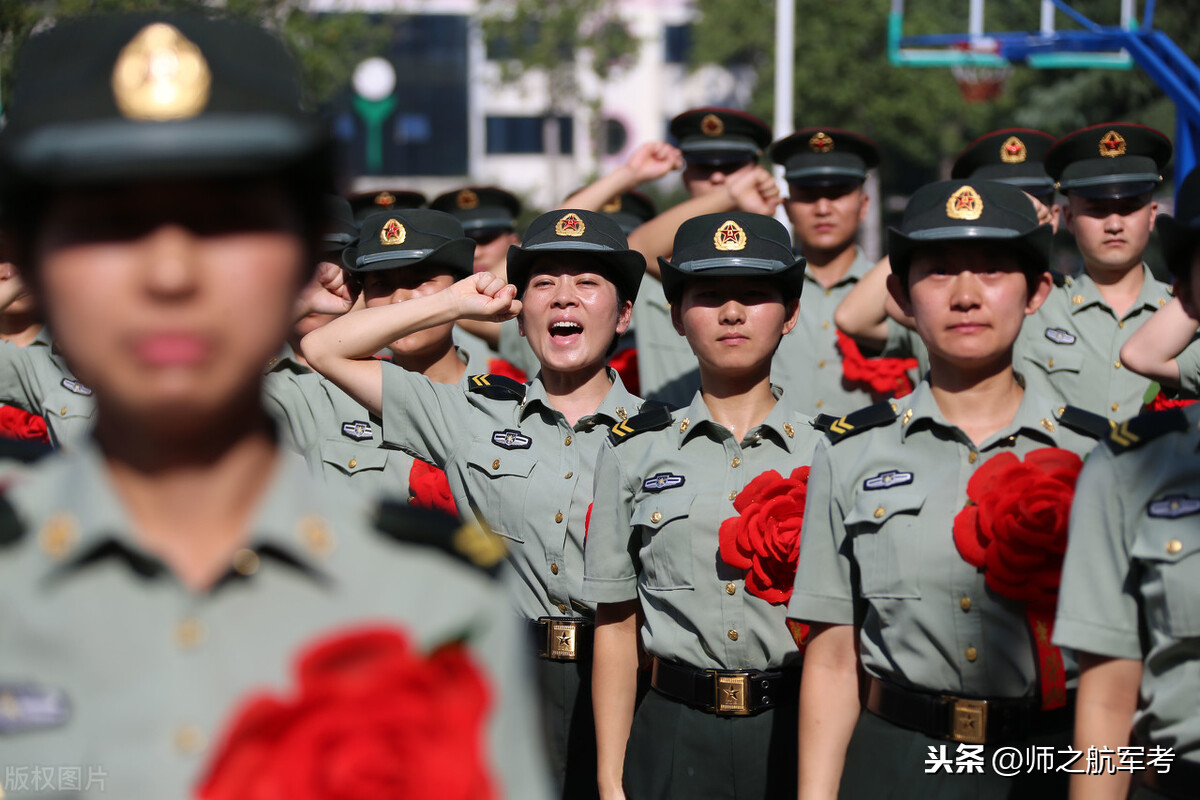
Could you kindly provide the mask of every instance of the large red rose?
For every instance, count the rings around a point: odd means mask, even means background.
[[[215,758],[196,793],[203,800],[363,800],[427,798],[442,800],[490,800],[497,796],[484,762],[484,724],[490,705],[490,693],[484,679],[461,644],[444,647],[426,658],[413,650],[404,635],[391,628],[369,628],[320,641],[300,655],[297,666],[298,690],[292,699],[263,694],[250,697],[223,736]]]
[[[786,603],[791,597],[799,557],[800,537],[804,513],[809,466],[796,468],[786,480],[776,470],[769,470],[757,476],[740,492],[733,505],[739,515],[723,521],[719,530],[719,551],[722,559],[732,567],[746,570],[745,591],[774,604]]]
[[[865,385],[877,399],[881,400],[891,397],[902,397],[912,392],[914,388],[907,372],[919,368],[916,358],[868,358],[863,355],[856,342],[840,330],[837,333],[837,345],[842,355],[843,374],[848,381]]]
[[[0,405],[0,437],[13,439],[39,441],[49,443],[49,438],[46,424],[44,418],[21,409],[7,405]]]
[[[410,502],[414,505],[425,508],[440,510],[453,516],[458,516],[457,508],[445,473],[440,469],[419,459],[414,459],[409,478]]]

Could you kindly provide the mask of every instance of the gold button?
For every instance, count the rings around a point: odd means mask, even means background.
[[[969,463],[973,464],[977,462],[978,458],[978,453],[973,451],[969,454],[968,459]]]
[[[1160,299],[1157,299],[1157,304],[1160,308],[1166,305],[1166,300],[1162,298],[1158,298]]]
[[[565,439],[564,441],[564,445],[569,447],[572,443],[572,438],[569,434]]]
[[[651,514],[650,521],[655,524],[659,523],[662,518],[661,512],[656,511]]]
[[[822,368],[826,365],[826,361],[821,359],[818,363],[818,368]]]
[[[741,461],[740,457],[734,457],[731,462],[731,467],[736,468],[740,466]]]
[[[563,519],[563,516],[561,512],[557,512],[554,519],[556,523],[561,523]]]
[[[175,641],[182,649],[192,649],[205,639],[205,628],[202,622],[194,618],[186,618],[176,625],[175,632]]]
[[[357,462],[356,458],[351,458],[348,463],[348,468],[352,469],[356,468],[358,462]]]
[[[568,479],[572,478],[573,474],[573,471],[572,471],[565,474],[564,479]]]
[[[39,535],[39,541],[41,548],[45,554],[57,560],[65,558],[71,551],[75,545],[77,538],[77,524],[75,518],[69,514],[62,513],[52,515],[46,522]]]
[[[1112,411],[1116,412],[1119,408],[1119,403],[1113,403],[1111,407]]]
[[[205,735],[196,725],[181,725],[174,731],[174,744],[177,751],[186,754],[194,754],[200,751],[205,743]]]
[[[1075,305],[1079,305],[1083,303],[1084,299],[1081,294],[1077,294],[1072,297],[1072,303]]]
[[[832,288],[827,288],[824,290],[825,296],[831,296],[832,292]]]
[[[1118,327],[1119,329],[1123,329],[1124,325],[1124,322],[1122,321],[1118,321]]]
[[[828,330],[831,324],[827,321],[823,321],[822,324],[822,328]]]
[[[978,655],[977,649],[973,647],[968,647],[965,651],[965,656],[969,662],[973,662],[977,659]]]
[[[252,549],[244,548],[237,551],[233,556],[232,563],[235,570],[240,574],[247,576],[255,574],[259,568],[260,560],[258,555]]]
[[[67,406],[63,406],[60,410],[60,414],[61,416],[65,416],[68,412],[68,408]]]
[[[334,538],[325,520],[315,515],[308,515],[303,518],[299,525],[300,537],[310,552],[316,555],[327,555],[334,548]]]
[[[739,637],[738,631],[730,629],[727,634],[728,638],[732,641],[737,641]]]
[[[881,506],[875,509],[874,513],[874,517],[877,519],[882,518],[885,514],[885,509]]]
[[[550,570],[553,575],[557,575],[559,572],[559,566],[555,563],[551,563]]]
[[[734,501],[736,499],[737,493],[736,491],[731,491],[729,495],[729,499],[730,501]]]
[[[565,614],[568,609],[567,605],[563,603],[559,603],[557,607],[560,613]]]
[[[1183,549],[1183,545],[1180,539],[1171,539],[1167,544],[1166,549],[1167,553],[1172,555],[1177,554]]]
[[[725,590],[728,595],[734,595],[736,592],[736,585],[733,583],[726,583]]]
[[[1120,360],[1116,360],[1113,364],[1115,369],[1119,369],[1123,366]]]
[[[960,605],[961,609],[965,612],[970,610],[972,604],[970,598],[964,595],[960,600]]]
[[[820,400],[816,401],[815,406],[816,408],[820,408],[823,407],[823,400]]]
[[[500,463],[499,459],[495,459],[492,463],[492,469],[498,469],[500,465]]]
[[[1054,360],[1055,359],[1052,358],[1048,359],[1047,366],[1051,368],[1055,367],[1054,366]]]

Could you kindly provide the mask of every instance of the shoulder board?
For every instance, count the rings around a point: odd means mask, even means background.
[[[492,399],[523,401],[525,396],[525,385],[506,376],[495,374],[479,374],[468,377],[468,390],[473,393],[481,394]]]
[[[1147,443],[1168,433],[1187,431],[1190,427],[1187,418],[1182,409],[1175,408],[1156,412],[1140,414],[1118,425],[1114,423],[1105,441],[1113,453],[1120,453],[1136,449]]]
[[[812,422],[814,428],[822,432],[828,432],[833,423],[840,419],[832,414],[821,413],[816,416]]]
[[[639,407],[639,413],[651,412],[657,409],[664,409],[669,412],[675,410],[674,407],[669,404],[659,400],[645,400]]]
[[[493,577],[497,575],[507,555],[507,549],[502,539],[476,522],[462,523],[456,518],[435,510],[413,507],[397,501],[385,500],[378,505],[374,521],[378,531],[398,541],[434,548]]]
[[[1068,405],[1058,410],[1056,417],[1060,424],[1077,432],[1095,439],[1106,439],[1116,424],[1102,415],[1093,413],[1078,407]]]
[[[13,507],[4,495],[0,493],[0,547],[15,543],[23,537],[25,531]]]
[[[1069,283],[1067,276],[1062,273],[1055,270],[1049,270],[1053,282],[1056,287],[1063,287]]]
[[[891,401],[884,401],[858,410],[831,422],[826,433],[831,442],[835,443],[868,429],[893,422],[897,417],[897,410]]]
[[[633,416],[611,427],[608,437],[609,441],[615,446],[641,432],[665,428],[672,423],[672,414],[665,405],[657,405],[656,407]]]

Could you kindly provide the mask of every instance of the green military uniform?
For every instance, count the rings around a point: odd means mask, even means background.
[[[91,429],[95,408],[92,390],[76,378],[55,346],[49,330],[45,326],[26,348],[0,340],[0,401],[41,416],[45,419],[52,443],[57,447],[73,444],[84,438]]]
[[[313,640],[370,622],[398,627],[423,653],[464,637],[492,689],[493,707],[488,720],[488,767],[506,797],[546,797],[521,633],[507,610],[500,582],[438,550],[415,542],[438,540],[439,515],[399,516],[389,531],[375,527],[360,499],[310,477],[301,458],[284,454],[255,514],[245,548],[237,553],[227,575],[206,592],[191,591],[139,543],[129,518],[111,487],[98,449],[86,442],[74,453],[43,461],[8,497],[21,518],[19,531],[8,525],[0,535],[0,731],[0,778],[6,799],[46,795],[21,791],[32,768],[69,766],[97,772],[97,783],[73,796],[188,797],[241,704],[256,690],[291,693],[293,657]],[[446,530],[443,541],[485,534]],[[484,556],[497,546],[484,538],[463,543],[464,548],[482,542]]]

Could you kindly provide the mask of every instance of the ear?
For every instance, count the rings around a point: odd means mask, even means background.
[[[1150,208],[1149,231],[1154,231],[1159,205],[1157,201],[1152,200],[1149,204]]]
[[[682,321],[681,301],[678,303],[670,303],[670,313],[673,326],[679,336],[686,336],[685,330]]]
[[[1073,199],[1068,195],[1067,202],[1061,206],[1063,218],[1067,231],[1074,235],[1075,233],[1073,225],[1075,216],[1073,208]]]
[[[1056,203],[1052,202],[1050,207],[1051,221],[1050,223],[1054,234],[1058,233],[1060,226],[1060,222],[1062,214],[1062,207]]]
[[[906,287],[895,273],[889,273],[886,284],[889,293],[893,299],[907,317],[913,317],[911,300]]]
[[[1028,298],[1025,309],[1025,315],[1028,316],[1036,312],[1043,304],[1048,297],[1053,287],[1053,281],[1049,272],[1042,272],[1039,278],[1034,290]]]
[[[863,190],[861,194],[860,206],[858,214],[858,220],[860,224],[866,221],[869,209],[869,204],[870,196]]]
[[[619,310],[615,331],[619,335],[625,333],[629,327],[632,316],[633,302],[626,300],[622,305]]]
[[[798,318],[800,307],[800,300],[798,298],[787,301],[784,305],[785,313],[785,319],[782,328],[782,334],[786,335],[793,330],[798,322]]]

